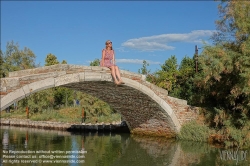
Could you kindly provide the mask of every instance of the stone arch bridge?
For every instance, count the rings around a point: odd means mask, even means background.
[[[42,67],[12,72],[9,73],[9,77],[1,78],[1,86],[0,90],[1,100],[1,111],[5,109],[16,101],[26,97],[33,93],[46,89],[54,87],[61,86],[84,92],[99,98],[107,103],[117,111],[121,113],[129,128],[131,133],[137,134],[154,135],[172,137],[180,131],[181,125],[193,119],[197,119],[198,113],[197,108],[187,105],[187,101],[175,98],[169,96],[167,91],[152,84],[146,81],[144,75],[143,75],[121,70],[121,76],[126,85],[115,86],[109,69],[104,67],[94,66],[86,66],[62,64]]]

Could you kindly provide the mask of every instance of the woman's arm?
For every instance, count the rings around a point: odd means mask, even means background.
[[[115,51],[113,49],[113,63],[115,66]]]
[[[100,62],[100,66],[104,66],[104,60],[105,54],[105,50],[103,48],[102,53],[102,58]]]

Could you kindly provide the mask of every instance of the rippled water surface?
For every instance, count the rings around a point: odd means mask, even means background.
[[[1,161],[0,166],[44,166],[55,165],[76,166],[80,165],[91,166],[169,166],[195,166],[222,166],[235,165],[250,166],[250,150],[225,150],[216,148],[205,143],[201,143],[171,140],[163,138],[131,136],[130,134],[102,133],[95,132],[87,133],[75,133],[63,131],[47,130],[27,128],[1,126],[0,139],[1,139],[0,152]]]

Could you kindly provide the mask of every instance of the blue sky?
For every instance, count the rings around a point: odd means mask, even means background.
[[[149,63],[149,69],[153,72],[157,70],[171,55],[175,55],[179,63],[185,56],[192,57],[195,51],[195,45],[201,48],[199,54],[202,50],[202,41],[213,43],[208,39],[216,29],[215,22],[219,17],[217,8],[218,2],[210,1],[109,1],[17,1],[1,1],[1,49],[5,52],[6,43],[11,41],[18,42],[20,49],[27,47],[33,51],[36,56],[36,62],[43,66],[48,53],[56,55],[59,61],[66,60],[68,64],[87,65],[96,58],[101,58],[101,52],[105,45],[105,41],[109,39],[113,42],[113,47],[116,53],[116,61],[120,69],[136,72],[142,67],[142,61],[145,60]]]

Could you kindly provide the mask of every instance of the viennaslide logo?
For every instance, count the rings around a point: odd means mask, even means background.
[[[247,161],[247,159],[248,151],[246,150],[242,150],[236,149],[238,150],[219,150],[220,155],[220,159],[224,161],[235,161],[236,166],[239,162]]]

